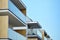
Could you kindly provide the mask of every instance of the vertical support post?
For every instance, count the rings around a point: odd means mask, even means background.
[[[42,30],[42,40],[44,40],[44,30]]]
[[[8,16],[0,16],[0,38],[8,38]]]

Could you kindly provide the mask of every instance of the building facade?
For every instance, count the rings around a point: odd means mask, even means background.
[[[22,1],[20,0],[0,0],[0,40],[26,40],[26,29],[20,30],[21,29],[15,30],[14,29],[15,27],[19,28],[22,27],[26,27],[26,7]]]
[[[42,28],[38,22],[34,22],[29,18],[26,18],[26,8],[25,4],[20,0],[0,0],[0,40],[44,40],[44,37],[47,37],[49,40],[50,37],[43,31],[40,32],[40,29],[42,29]],[[37,33],[39,32],[42,34]],[[27,21],[26,19],[27,19],[29,20]],[[45,34],[46,34],[46,35],[45,36]]]

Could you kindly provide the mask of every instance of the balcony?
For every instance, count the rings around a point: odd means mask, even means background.
[[[30,38],[33,37],[31,38],[35,37],[33,38],[37,37],[39,39],[40,38],[41,40],[42,36],[41,38],[42,35],[40,31],[38,31],[42,28],[41,27],[38,22],[27,22],[28,28],[27,34],[29,35],[27,35],[29,39]]]
[[[5,15],[9,16],[9,24],[11,25],[12,24],[14,26],[25,26],[26,22],[26,18],[23,12],[18,9],[14,3],[10,0],[6,0],[2,1],[2,0],[0,2],[0,16],[7,16]]]
[[[28,35],[37,35],[37,30],[41,29],[41,27],[38,22],[27,22],[28,28]]]

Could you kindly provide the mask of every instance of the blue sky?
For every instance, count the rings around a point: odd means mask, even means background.
[[[47,33],[48,31],[48,33],[51,37],[53,40],[60,40],[60,0],[22,0],[25,4],[27,8],[27,16],[31,18],[32,20],[37,21],[39,22],[42,27],[42,28],[46,30]]]

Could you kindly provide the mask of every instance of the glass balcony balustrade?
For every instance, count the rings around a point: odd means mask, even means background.
[[[37,35],[37,29],[28,29],[28,35]]]
[[[31,36],[38,36],[36,37],[42,38],[42,35],[40,31],[39,30],[41,29],[28,29],[28,37]]]
[[[22,35],[9,28],[8,31],[8,37],[13,40],[27,40],[25,39],[27,38]]]
[[[16,17],[25,23],[26,23],[26,18],[24,14],[10,1],[12,0],[8,0],[8,7],[9,11],[13,13]]]

